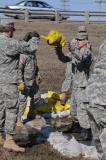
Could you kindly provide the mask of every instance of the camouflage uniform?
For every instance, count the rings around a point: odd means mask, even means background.
[[[81,126],[83,128],[89,129],[90,128],[89,119],[86,111],[86,107],[88,107],[87,103],[85,106],[86,100],[85,93],[85,89],[87,85],[87,82],[89,77],[90,69],[92,61],[92,55],[91,46],[89,42],[87,44],[83,52],[83,54],[80,53],[80,49],[78,48],[77,47],[77,38],[89,39],[88,38],[88,34],[85,26],[80,26],[79,28],[78,26],[78,31],[76,39],[73,39],[70,43],[69,47],[70,53],[65,56],[62,52],[62,48],[61,47],[56,49],[56,53],[59,59],[60,60],[64,63],[67,63],[66,72],[64,82],[63,82],[61,91],[64,93],[67,92],[71,93],[71,114],[73,115],[74,119],[74,121],[78,119]]]
[[[67,57],[71,58],[69,60],[69,62],[67,62],[66,70],[65,74],[65,78],[62,84],[61,92],[66,92],[71,93],[72,87],[71,89],[72,85],[72,65],[71,61],[72,59],[72,55],[70,51],[67,55]]]
[[[97,63],[95,64],[93,73],[90,78],[88,82],[87,93],[89,100],[90,104],[88,108],[87,109],[91,126],[92,131],[95,142],[96,147],[98,152],[99,158],[101,160],[106,160],[106,41],[101,45],[100,49],[100,53],[99,58]]]
[[[39,88],[38,84],[36,82],[36,78],[38,73],[38,69],[36,55],[36,53],[35,51],[33,55],[26,55],[22,54],[20,55],[19,68],[20,73],[19,77],[21,77],[21,81],[25,82],[26,88],[23,92],[20,92],[19,99],[19,112],[18,116],[21,120],[21,117],[24,111],[26,104],[26,99],[29,95],[32,99],[31,102],[31,106],[36,106],[38,104],[41,97],[40,98]],[[38,47],[37,42],[37,37],[35,37],[36,39],[36,52],[37,50]],[[30,39],[29,42],[27,43],[30,43]]]
[[[20,54],[28,54],[32,55],[35,50],[35,41],[34,37],[31,41],[31,45],[25,42],[21,42],[21,43],[16,40],[12,38],[10,38],[3,34],[1,34],[0,37],[0,132],[5,131],[7,135],[8,134],[14,134],[15,132],[15,125],[17,117],[17,113],[18,109],[16,106],[17,106],[18,98],[18,92],[17,83],[21,80],[19,79],[18,78],[18,74],[19,58]]]
[[[84,103],[86,103],[85,90],[89,76],[90,67],[92,60],[92,53],[91,51],[87,46],[84,51],[83,55],[81,55],[79,50],[78,48],[74,48],[76,49],[72,51],[72,61],[70,63],[68,62],[66,70],[65,80],[62,85],[62,92],[66,92],[66,91],[70,90],[70,84],[71,86],[71,91],[72,89],[71,96],[71,113],[74,117],[78,118],[80,125],[84,128],[90,128],[89,120],[88,119],[88,115],[87,115]]]

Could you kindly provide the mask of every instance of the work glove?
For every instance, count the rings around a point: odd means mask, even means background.
[[[25,86],[26,87],[24,82],[19,82],[18,87],[19,91],[21,91],[21,92],[25,90]]]
[[[38,71],[38,74],[36,78],[37,83],[40,84],[42,82],[43,78]]]
[[[56,45],[54,48],[56,53],[59,54],[63,53],[62,52],[62,46],[60,45]]]

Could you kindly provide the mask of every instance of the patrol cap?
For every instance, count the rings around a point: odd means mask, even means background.
[[[79,26],[78,29],[79,34],[81,32],[87,32],[87,30],[86,26]]]
[[[3,28],[4,29],[1,31],[5,32],[3,31],[7,32],[11,30],[15,31],[14,22],[10,19],[3,19],[1,20],[1,24]]]
[[[88,40],[88,33],[87,32],[83,33],[85,32],[81,33],[77,33],[76,39],[79,40],[86,40],[84,39]]]

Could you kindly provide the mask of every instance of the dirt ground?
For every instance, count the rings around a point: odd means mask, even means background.
[[[57,29],[63,32],[63,34],[68,38],[66,39],[71,40],[76,35],[77,27],[80,25],[86,25],[88,30],[89,36],[89,40],[91,41],[93,48],[94,55],[98,56],[98,50],[100,45],[106,38],[106,24],[89,24],[79,23],[63,22],[59,23],[46,21],[37,21],[26,23],[22,21],[17,21],[15,22],[16,26],[15,38],[20,39],[22,39],[25,34],[29,31],[33,31],[35,30],[37,31],[41,34],[39,35],[46,34],[52,29]],[[64,79],[65,70],[66,64],[63,63],[58,60],[53,47],[46,44],[47,43],[41,40],[38,53],[37,55],[38,61],[38,65],[41,73],[43,77],[43,81],[40,85],[40,89],[41,93],[47,92],[47,90],[54,90],[60,92],[62,82]],[[11,153],[1,148],[0,151],[0,160],[50,160],[70,160],[67,158],[63,157],[58,153],[51,148],[47,143],[43,143],[45,144],[36,144],[32,146],[28,146],[25,154],[18,154],[11,152]],[[68,51],[66,47],[63,48],[64,53],[67,53]],[[82,160],[82,157],[81,159],[78,160]]]

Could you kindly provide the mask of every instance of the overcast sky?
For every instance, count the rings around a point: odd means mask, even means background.
[[[81,10],[85,11],[88,10],[86,11],[97,10],[95,11],[100,10],[100,7],[98,3],[95,3],[95,0],[69,0],[68,6],[66,6],[67,9],[74,10]],[[63,8],[62,1],[63,0],[43,0],[45,1],[52,5],[53,6],[57,8]],[[4,5],[13,4],[14,4],[21,1],[22,0],[0,0],[0,6]],[[103,11],[106,11],[106,3],[103,3],[101,7],[102,12]]]

